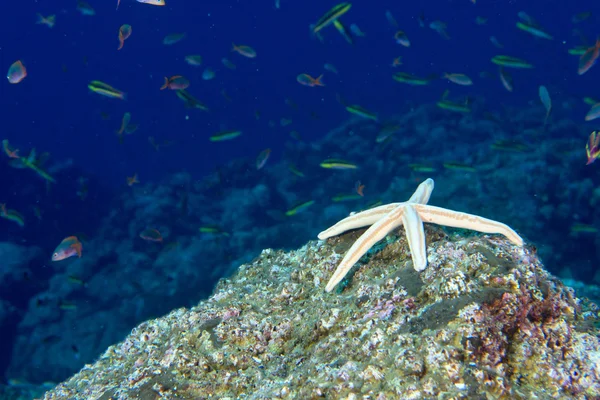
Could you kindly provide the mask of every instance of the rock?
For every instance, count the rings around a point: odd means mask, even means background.
[[[359,398],[386,399],[409,398],[538,398],[541,392],[552,398],[598,398],[600,394],[600,348],[597,312],[575,297],[572,290],[544,270],[533,249],[515,247],[502,238],[486,236],[468,238],[447,235],[439,228],[427,226],[429,266],[421,273],[414,272],[405,236],[389,235],[378,253],[369,253],[367,262],[359,266],[330,294],[323,289],[343,254],[360,232],[355,231],[323,242],[310,242],[298,250],[289,252],[266,250],[250,264],[242,265],[234,276],[219,283],[212,296],[191,309],[178,309],[163,317],[142,323],[122,342],[110,347],[99,359],[45,395],[44,399],[174,398],[181,399]]]

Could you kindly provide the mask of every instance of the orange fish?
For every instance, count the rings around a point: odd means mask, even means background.
[[[185,89],[189,87],[190,83],[188,79],[182,76],[174,76],[170,78],[165,77],[164,80],[165,79],[163,86],[161,86],[160,90],[163,90],[168,88],[172,90],[181,90]]]
[[[587,49],[584,54],[582,54],[579,61],[578,72],[579,75],[583,75],[585,73],[595,64],[597,60],[600,55],[600,38],[596,41],[595,45]]]
[[[316,78],[316,79],[307,74],[301,74],[297,76],[297,80],[300,84],[311,87],[318,86],[325,86],[321,81],[323,74]]]
[[[125,24],[120,27],[118,35],[119,45],[118,50],[122,49],[124,45],[124,41],[129,38],[132,32],[132,28],[129,24]]]
[[[129,177],[126,178],[128,186],[132,186],[135,184],[140,183],[138,179],[138,176],[136,172],[133,176]]]
[[[53,253],[52,257],[52,261],[59,261],[75,256],[82,257],[82,245],[76,236],[71,236],[64,239],[56,248]]]
[[[234,51],[246,57],[251,58],[255,58],[257,54],[255,50],[249,46],[243,46],[245,45],[236,46],[233,42],[232,47],[233,45],[232,51]]]
[[[360,181],[357,181],[355,184],[355,189],[356,193],[362,197],[364,197],[364,193],[363,193],[365,186],[363,183],[362,185]]]

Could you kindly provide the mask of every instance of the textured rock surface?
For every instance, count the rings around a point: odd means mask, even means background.
[[[545,271],[531,248],[516,248],[502,238],[486,236],[468,238],[448,234],[436,227],[426,226],[429,267],[419,275],[413,270],[405,235],[390,235],[361,261],[335,291],[325,294],[324,287],[341,257],[362,231],[356,231],[322,242],[312,242],[293,252],[266,250],[252,263],[241,266],[237,274],[219,284],[212,297],[191,309],[178,309],[168,315],[139,325],[124,341],[109,348],[100,359],[45,395],[44,399],[173,399],[362,398],[382,399],[403,398],[598,398],[600,394],[600,343],[598,339],[597,310],[575,298],[573,292]]]

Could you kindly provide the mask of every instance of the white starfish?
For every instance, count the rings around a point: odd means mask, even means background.
[[[451,227],[468,229],[486,233],[497,233],[506,236],[510,241],[519,246],[523,246],[523,239],[512,229],[503,223],[469,214],[427,205],[429,199],[435,183],[431,178],[422,182],[408,201],[399,203],[392,203],[354,214],[340,221],[326,230],[319,233],[318,238],[322,240],[338,235],[349,230],[371,225],[350,248],[334,273],[327,285],[325,290],[329,292],[340,282],[356,262],[375,244],[382,239],[390,232],[400,226],[404,225],[415,270],[420,271],[424,270],[427,264],[425,236],[423,222],[432,223]]]

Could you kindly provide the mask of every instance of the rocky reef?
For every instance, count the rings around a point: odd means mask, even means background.
[[[502,237],[481,235],[467,236],[426,224],[428,268],[420,274],[414,270],[404,234],[397,230],[372,249],[331,294],[323,289],[343,255],[363,230],[354,231],[325,241],[312,241],[292,252],[265,250],[251,263],[242,265],[234,275],[220,282],[211,297],[190,309],[178,309],[165,316],[139,324],[124,341],[110,347],[97,361],[45,394],[44,399],[273,399],[341,398],[346,399],[504,398],[517,399],[542,398],[600,398],[600,342],[598,338],[598,311],[593,304],[576,298],[572,290],[544,270],[533,247],[515,247]]]

